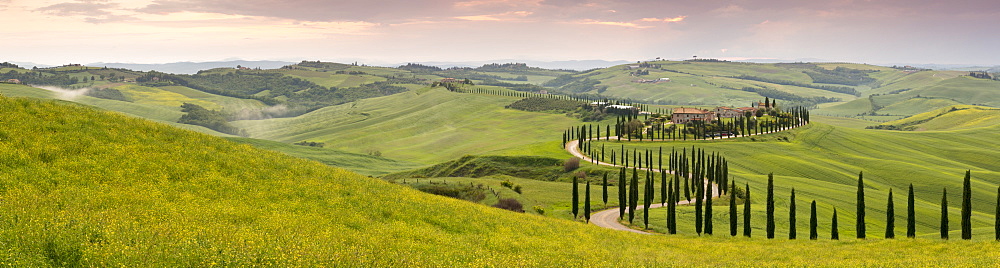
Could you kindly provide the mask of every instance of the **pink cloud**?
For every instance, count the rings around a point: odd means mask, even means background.
[[[646,22],[680,22],[684,20],[687,16],[677,16],[679,17],[669,18],[644,18],[639,21]]]
[[[454,17],[457,19],[475,21],[510,21],[517,20],[529,16],[533,14],[533,12],[527,11],[514,11],[498,14],[482,15],[464,16]]]

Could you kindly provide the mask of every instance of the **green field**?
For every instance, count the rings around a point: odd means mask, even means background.
[[[562,115],[527,112],[503,108],[520,98],[449,92],[442,87],[408,92],[390,96],[363,100],[341,105],[328,107],[298,117],[234,122],[236,126],[247,129],[253,138],[290,142],[309,141],[325,142],[329,148],[358,153],[380,152],[386,157],[425,164],[432,164],[453,159],[468,154],[509,154],[551,156],[562,157],[567,155],[559,149],[559,133],[568,127],[579,124],[579,120]]]
[[[957,105],[939,109],[934,111],[919,114],[900,120],[883,123],[882,126],[892,126],[896,129],[901,130],[930,131],[937,130],[952,130],[989,127],[1000,125],[1000,109],[996,108],[978,106],[962,105]]]
[[[714,237],[693,239],[688,236],[641,236],[557,219],[519,214],[423,193],[313,162],[117,114],[55,103],[2,97],[0,101],[0,165],[4,168],[0,181],[4,203],[0,201],[0,263],[12,266],[461,266],[481,267],[494,266],[800,266],[998,266],[999,244],[925,239],[899,240],[794,241]],[[802,136],[822,129],[821,125],[802,131]],[[872,186],[877,187],[882,183],[876,174]]]

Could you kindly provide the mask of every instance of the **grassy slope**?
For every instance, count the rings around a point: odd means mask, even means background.
[[[834,205],[839,208],[842,235],[850,236],[854,231],[853,224],[857,172],[865,171],[870,236],[879,236],[884,229],[886,196],[890,188],[895,190],[896,219],[897,234],[905,230],[905,200],[908,183],[914,183],[917,200],[918,232],[928,234],[936,232],[939,219],[939,205],[942,187],[950,188],[949,197],[954,228],[958,218],[960,199],[961,179],[966,169],[972,169],[974,190],[974,227],[992,226],[997,184],[1000,180],[1000,162],[995,161],[1000,154],[994,149],[1000,126],[961,131],[915,133],[848,129],[815,123],[806,127],[786,133],[750,138],[711,142],[688,142],[654,143],[626,146],[630,148],[646,148],[664,146],[690,147],[694,145],[707,150],[721,152],[730,162],[733,176],[739,185],[748,182],[753,192],[753,203],[764,203],[765,173],[774,172],[776,181],[775,190],[778,196],[778,215],[788,215],[786,201],[791,186],[797,189],[799,213],[799,230],[807,230],[808,201],[818,200],[821,214],[828,218]],[[780,142],[774,138],[787,136],[792,142]],[[787,228],[779,228],[779,233],[787,232]],[[612,142],[609,146],[617,148],[619,144]],[[979,236],[988,234],[980,231]]]
[[[909,116],[953,105],[966,104],[1000,107],[1000,91],[995,90],[1000,87],[1000,82],[988,80],[971,78],[963,75],[968,73],[948,71],[924,71],[902,76],[896,75],[884,77],[883,86],[872,90],[866,93],[880,94],[874,97],[876,104],[882,107],[876,113],[903,116]],[[873,107],[868,98],[862,98],[839,105],[821,108],[814,112],[820,114],[840,116],[853,116],[871,111]]]
[[[296,142],[305,140],[324,142],[331,148],[359,153],[378,151],[391,158],[429,164],[450,160],[466,154],[520,154],[565,157],[564,153],[559,149],[558,133],[571,126],[580,121],[563,115],[525,112],[503,108],[519,98],[456,93],[439,88],[407,92],[385,97],[362,100],[347,104],[324,108],[298,117],[252,121],[239,121],[234,124],[247,129],[252,137],[287,142]]]
[[[57,94],[47,90],[20,85],[0,84],[0,94],[13,97],[26,97],[44,99],[60,99],[76,103],[93,106],[155,121],[168,124],[177,127],[219,136],[230,136],[204,127],[177,123],[176,122],[182,114],[179,107],[175,108],[155,105],[140,104],[136,103],[102,99],[86,96],[78,96],[71,98],[65,98]]]
[[[661,65],[661,69],[649,69],[650,74],[638,77],[629,76],[630,70],[626,70],[623,65],[606,68],[579,75],[590,75],[591,79],[601,80],[603,85],[609,86],[608,90],[601,94],[622,98],[629,98],[650,101],[661,101],[688,104],[747,106],[753,101],[763,100],[761,96],[755,93],[721,88],[721,86],[737,88],[764,85],[771,88],[805,97],[822,96],[840,98],[846,101],[855,100],[855,96],[809,88],[781,85],[727,77],[731,76],[748,75],[772,79],[788,80],[803,83],[812,83],[811,79],[798,68],[781,66],[773,64],[764,64],[721,62],[653,62]],[[640,84],[631,82],[637,79],[655,79],[669,77],[672,82],[653,84]]]
[[[943,130],[950,130],[965,129],[996,126],[1000,124],[1000,109],[996,108],[978,106],[962,105],[957,105],[943,108],[933,111],[915,115],[905,119],[884,123],[882,125],[914,126],[916,131]]]
[[[715,238],[687,239],[682,237],[642,236],[542,217],[523,215],[425,194],[316,163],[112,113],[31,100],[0,98],[0,163],[6,171],[0,175],[3,200],[0,205],[0,263],[15,266],[220,266],[399,266],[643,266],[792,265],[869,266],[997,266],[998,243],[911,241],[775,241]]]

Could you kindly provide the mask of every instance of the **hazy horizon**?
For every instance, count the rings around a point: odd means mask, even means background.
[[[7,41],[2,45],[7,54],[0,61],[27,62],[50,65],[103,62],[137,63],[210,62],[236,59],[288,61],[313,60],[383,64],[411,62],[478,62],[508,59],[526,61],[557,61],[582,60],[631,61],[655,59],[717,58],[731,60],[760,59],[821,59],[827,61],[879,64],[927,64],[1000,65],[1000,56],[993,52],[1000,44],[994,29],[1000,22],[1000,2],[980,0],[950,1],[806,1],[604,1],[527,0],[409,1],[250,0],[237,1],[219,0],[0,0],[0,22],[9,26],[0,31]]]

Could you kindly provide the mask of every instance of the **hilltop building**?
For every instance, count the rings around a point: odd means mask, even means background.
[[[735,118],[744,116],[748,112],[752,113],[756,112],[756,108],[749,107],[733,108],[723,106],[721,107],[717,107],[711,111],[719,118]]]
[[[714,112],[708,110],[695,108],[682,108],[674,108],[671,121],[675,124],[685,124],[692,121],[710,121],[715,120],[716,117]]]

